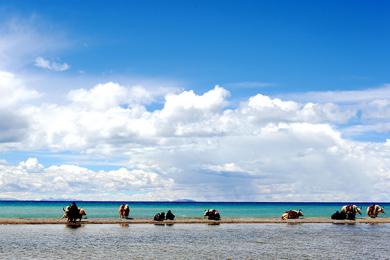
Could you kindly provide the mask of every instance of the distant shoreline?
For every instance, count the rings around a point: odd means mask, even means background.
[[[292,220],[292,219],[284,221],[279,218],[224,218],[219,221],[213,221],[201,218],[180,218],[174,221],[154,221],[150,219],[127,219],[129,220],[110,218],[96,218],[84,219],[77,224],[121,224],[125,225],[136,224],[155,224],[159,225],[166,224],[287,224],[292,224],[309,223],[314,224],[318,223],[341,224],[353,224],[357,223],[370,224],[379,224],[390,223],[390,217],[373,219],[369,218],[358,218],[354,221],[348,220],[333,220],[329,218],[324,218],[315,217],[311,218],[305,218]],[[17,224],[68,224],[65,219],[45,218],[0,218],[0,225]]]
[[[279,205],[288,204],[308,204],[306,205],[315,204],[326,204],[330,205],[349,204],[353,204],[357,205],[362,204],[366,205],[369,204],[390,204],[390,202],[372,201],[329,201],[325,202],[307,201],[277,201],[273,202],[269,201],[202,201],[188,200],[160,201],[130,201],[124,200],[112,201],[104,200],[100,201],[92,200],[34,200],[28,200],[10,199],[0,198],[0,203],[18,202],[23,203],[23,202],[42,203],[68,203],[72,202],[81,203],[99,203],[120,204],[124,203],[133,204],[131,203],[138,204],[148,203],[159,204],[171,203],[186,204],[281,204]]]

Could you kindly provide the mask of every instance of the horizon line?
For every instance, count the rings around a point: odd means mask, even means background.
[[[203,201],[187,200],[183,200],[151,201],[153,200],[147,201],[142,201],[120,200],[82,200],[72,199],[56,200],[44,199],[38,200],[10,199],[6,199],[2,198],[4,199],[0,199],[0,202],[74,202],[103,203],[125,203],[123,202],[132,203],[205,203],[203,204],[212,203],[255,203],[274,204],[272,203],[279,204],[291,204],[295,203],[298,204],[311,204],[316,203],[320,204],[345,203],[364,204],[371,203],[381,203],[390,204],[390,201],[331,201],[320,201],[322,202],[314,201]]]

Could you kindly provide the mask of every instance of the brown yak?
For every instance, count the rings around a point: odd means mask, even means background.
[[[352,214],[360,214],[361,216],[361,209],[355,205],[346,205],[342,207],[340,211],[341,213]]]
[[[285,211],[285,212],[281,217],[282,220],[293,219],[298,219],[301,215],[302,217],[304,216],[302,211],[301,210],[295,211],[297,210],[287,210],[289,211]]]
[[[119,208],[118,213],[119,211],[119,217],[122,218],[127,218],[129,217],[130,209],[128,205],[129,204],[122,204]]]
[[[82,208],[77,208],[73,210],[71,206],[67,206],[64,210],[63,208],[64,213],[63,218],[67,218],[68,222],[70,222],[74,223],[78,220],[81,221],[82,217],[87,215],[85,210]]]
[[[367,207],[367,215],[372,218],[376,218],[377,217],[379,213],[383,213],[384,215],[385,211],[384,213],[384,208],[376,204],[374,204]]]

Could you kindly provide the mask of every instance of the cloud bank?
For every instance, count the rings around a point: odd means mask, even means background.
[[[43,94],[27,87],[18,76],[8,72],[0,72],[0,123],[0,139],[0,151],[4,153],[22,151],[27,152],[44,151],[48,154],[65,155],[70,152],[83,159],[82,166],[75,161],[62,164],[43,165],[38,158],[28,158],[15,164],[3,162],[0,167],[0,189],[2,196],[16,198],[65,198],[96,199],[169,200],[188,198],[199,200],[234,201],[285,201],[390,200],[387,190],[390,186],[390,141],[374,143],[354,140],[350,132],[357,131],[388,131],[390,104],[385,97],[389,91],[387,86],[374,90],[367,90],[367,93],[387,92],[382,95],[368,95],[369,98],[351,100],[346,104],[328,98],[322,102],[314,100],[305,102],[268,96],[260,93],[242,100],[236,107],[229,103],[230,92],[221,86],[216,86],[202,94],[190,90],[169,93],[153,92],[141,86],[126,86],[113,82],[102,83],[88,88],[74,89],[68,92],[61,103],[37,102]],[[96,170],[106,162],[113,170]],[[153,106],[158,98],[164,100],[160,106]],[[104,157],[104,162],[95,163]]]

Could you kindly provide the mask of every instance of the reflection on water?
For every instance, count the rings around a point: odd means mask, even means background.
[[[76,229],[81,227],[83,226],[85,226],[80,223],[68,223],[64,225],[67,226],[65,227],[72,229]]]
[[[71,223],[73,224],[67,223],[69,224],[65,224],[66,227],[72,229],[78,228],[83,226],[82,225],[77,223]]]
[[[159,223],[154,223],[155,226],[165,226],[165,223],[160,222],[162,223],[157,222]]]
[[[300,225],[305,223],[293,222],[285,222],[289,225]]]
[[[387,258],[390,254],[388,243],[390,239],[390,224],[372,225],[363,224],[349,225],[317,224],[287,225],[283,224],[223,224],[216,226],[197,224],[175,224],[174,226],[134,225],[124,223],[119,225],[81,225],[81,228],[74,228],[67,225],[0,225],[0,259],[91,259],[95,258],[120,259],[134,258],[143,259],[165,258],[170,259],[211,259],[271,259],[279,258],[296,259],[380,259]]]
[[[156,226],[172,226],[175,224],[173,223],[166,223],[162,222],[158,222],[156,223],[152,223]]]

